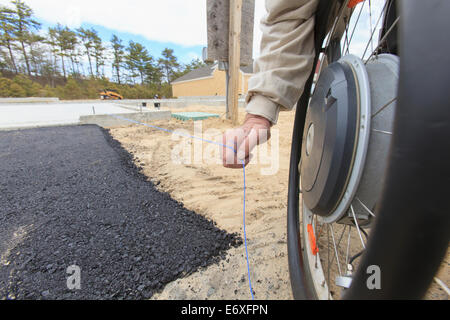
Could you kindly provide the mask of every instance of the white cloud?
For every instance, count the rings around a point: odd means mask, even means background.
[[[50,23],[60,23],[76,29],[83,23],[95,24],[115,30],[143,36],[149,40],[164,42],[170,42],[186,46],[202,45],[206,47],[207,41],[206,16],[206,0],[130,0],[126,1],[110,0],[66,0],[62,1],[48,0],[24,0],[33,9],[36,16]],[[259,28],[259,21],[265,13],[265,0],[255,0],[255,11],[254,46],[254,57],[259,56],[259,48],[261,37],[261,32]],[[0,4],[10,5],[10,0],[0,0]]]
[[[134,0],[122,1],[116,0],[66,0],[62,1],[48,0],[24,0],[34,11],[36,16],[50,23],[61,23],[73,28],[79,27],[83,23],[88,23],[103,26],[110,29],[143,36],[149,40],[164,42],[169,42],[185,46],[207,45],[206,10],[206,0]],[[259,25],[260,20],[266,13],[265,0],[255,0],[255,18],[253,54],[256,59],[259,55],[260,49],[261,33]],[[367,2],[360,23],[364,31],[360,31],[355,34],[353,49],[358,53],[364,48],[363,44],[367,43],[367,34],[369,34],[369,19]],[[372,20],[374,25],[384,4],[385,0],[371,0],[372,8]],[[9,4],[11,0],[0,0],[0,4]],[[360,3],[354,13],[358,13]]]
[[[189,60],[189,61],[197,59],[201,60],[203,58],[200,56],[195,52],[188,52],[187,55],[186,55]]]
[[[206,31],[206,0],[128,0],[66,0],[62,1],[48,0],[24,0],[34,11],[36,16],[51,23],[61,23],[73,27],[77,27],[84,23],[89,23],[103,26],[115,30],[144,36],[148,39],[163,42],[170,42],[186,46],[201,45],[206,45],[207,40]],[[9,4],[9,0],[0,0],[0,4]]]

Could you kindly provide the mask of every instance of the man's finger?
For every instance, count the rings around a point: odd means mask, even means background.
[[[265,142],[268,140],[269,131],[266,129],[258,129],[252,128],[250,132],[243,142],[239,147],[237,154],[238,159],[243,159],[247,157],[251,152],[254,148],[255,146]]]
[[[224,162],[224,167],[228,168],[237,169],[242,169],[242,160],[238,160],[236,156],[233,164],[225,164]],[[253,156],[254,155],[250,154],[249,157],[244,160],[244,165],[247,166],[250,162],[252,160]]]
[[[224,164],[237,164],[236,159],[236,151],[245,138],[245,133],[243,129],[237,128],[238,129],[227,130],[224,135],[223,144],[223,156]]]

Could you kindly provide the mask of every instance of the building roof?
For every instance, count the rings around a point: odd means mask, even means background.
[[[175,83],[203,78],[212,76],[212,75],[214,71],[217,66],[217,62],[216,64],[210,65],[206,65],[206,66],[195,69],[179,78],[175,80],[171,83]],[[253,73],[253,65],[248,65],[250,66],[241,67],[241,71],[244,73],[249,74]]]
[[[185,81],[189,80],[193,80],[199,78],[207,77],[212,76],[213,71],[216,65],[206,65],[206,66],[195,69],[188,73],[173,81],[171,82],[173,83]]]

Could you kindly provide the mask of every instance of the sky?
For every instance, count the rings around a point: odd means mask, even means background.
[[[48,0],[25,0],[25,3],[33,9],[35,16],[42,25],[43,30],[58,23],[74,28],[82,27],[87,28],[93,27],[97,30],[104,41],[108,43],[114,33],[126,43],[131,40],[142,43],[155,58],[159,57],[162,50],[167,47],[174,49],[174,53],[182,63],[189,63],[193,58],[202,58],[202,48],[207,46],[206,9],[206,0],[128,0],[124,1],[112,0],[66,0],[62,1]],[[361,18],[360,22],[368,28],[356,31],[351,49],[361,54],[370,35],[369,29],[370,23],[368,5],[366,5]],[[254,57],[258,57],[261,34],[259,27],[259,22],[266,12],[264,4],[265,0],[255,0]],[[374,26],[385,0],[371,0],[372,10],[372,23]],[[11,0],[0,0],[0,4],[9,4]]]
[[[71,28],[77,28],[81,26],[85,28],[95,28],[104,41],[108,42],[114,33],[126,43],[131,40],[142,43],[155,58],[159,57],[162,50],[167,47],[174,49],[176,55],[182,63],[189,63],[193,58],[202,58],[202,48],[207,46],[206,11],[206,0],[128,0],[124,1],[112,0],[66,0],[62,1],[48,0],[25,0],[24,2],[33,9],[35,17],[42,25],[43,30],[60,23]],[[264,0],[256,0],[255,21],[259,21],[265,12]],[[259,29],[255,23],[255,48],[258,52],[260,34]],[[0,4],[9,5],[10,0],[0,0]]]

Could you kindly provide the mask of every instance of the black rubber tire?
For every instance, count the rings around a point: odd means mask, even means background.
[[[314,67],[305,85],[304,91],[297,105],[294,122],[293,137],[291,148],[288,194],[287,235],[288,263],[292,290],[294,298],[299,300],[312,299],[318,299],[312,287],[312,280],[309,275],[309,270],[304,270],[303,258],[299,226],[299,176],[298,165],[300,161],[302,146],[302,138],[303,134],[307,108],[315,71]],[[315,36],[315,48],[316,56],[313,66],[317,65],[320,51],[327,31],[327,27],[332,16],[333,6],[338,5],[338,0],[331,1],[327,0],[320,0],[316,13]]]
[[[450,185],[450,111],[449,107],[450,93],[447,87],[450,82],[450,74],[447,67],[450,63],[450,43],[441,41],[442,32],[450,29],[450,2],[446,0],[409,0],[400,3],[399,10],[400,14],[399,47],[401,61],[399,90],[391,148],[381,200],[376,212],[377,219],[371,233],[366,252],[354,277],[351,288],[345,294],[345,299],[421,299],[426,292],[447,250],[450,238],[450,203],[447,199]],[[303,262],[299,224],[298,184],[299,180],[298,167],[307,101],[304,94],[297,107],[292,144],[289,179],[288,206],[288,244],[289,266],[294,299],[316,299],[307,267]],[[381,272],[381,289],[369,290],[366,283],[369,276],[366,271],[370,265],[379,265]]]
[[[448,88],[450,77],[448,70],[450,63],[450,42],[442,42],[441,34],[450,30],[450,0],[408,0],[400,2],[400,26],[399,43],[401,63],[397,106],[394,123],[394,129],[385,183],[375,225],[370,237],[367,251],[354,278],[353,284],[344,298],[351,299],[421,299],[426,292],[448,248],[450,237],[450,202],[448,198],[450,182],[450,111],[449,107],[450,95]],[[381,290],[368,290],[366,283],[368,275],[365,271],[369,265],[378,265],[381,270]]]

